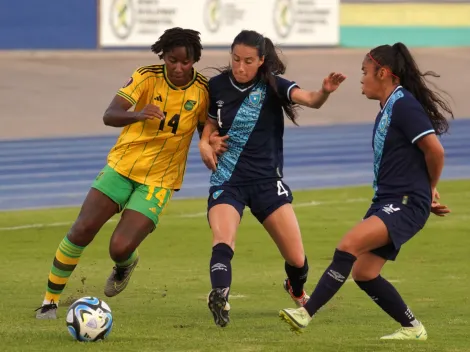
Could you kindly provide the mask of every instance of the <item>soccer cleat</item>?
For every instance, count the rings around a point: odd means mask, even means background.
[[[284,309],[279,312],[279,315],[282,320],[286,322],[291,326],[291,330],[297,333],[301,333],[307,327],[309,323],[312,319],[304,307],[295,309]]]
[[[427,334],[426,330],[420,322],[419,326],[413,327],[402,327],[393,333],[389,335],[383,336],[379,339],[384,340],[418,340],[423,341],[427,340]]]
[[[305,290],[303,290],[302,294],[300,297],[296,297],[293,293],[291,285],[290,287],[289,279],[285,279],[283,286],[285,290],[290,296],[296,305],[298,307],[302,307],[306,304],[310,297],[306,294]]]
[[[35,310],[36,312],[36,319],[44,320],[49,319],[57,319],[57,312],[58,306],[53,302],[55,301],[52,301],[48,304],[44,304],[40,307]]]
[[[130,278],[133,272],[136,267],[139,260],[138,256],[133,263],[126,267],[120,267],[114,266],[111,274],[107,280],[104,290],[104,294],[108,297],[112,297],[117,295],[123,291],[127,286]]]
[[[211,290],[208,296],[207,300],[209,309],[213,315],[214,321],[217,326],[224,327],[230,322],[229,314],[230,310],[230,305],[227,300],[223,289],[217,288]]]

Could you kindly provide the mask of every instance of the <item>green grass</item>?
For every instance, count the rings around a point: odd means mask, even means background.
[[[109,339],[103,342],[86,344],[73,341],[65,326],[66,303],[86,295],[103,296],[102,289],[113,264],[108,255],[108,242],[115,223],[107,224],[85,252],[63,295],[57,321],[36,321],[33,310],[40,305],[55,250],[70,225],[10,230],[4,228],[40,223],[47,224],[74,221],[78,208],[0,213],[0,240],[2,262],[0,292],[0,337],[3,351],[221,351],[413,351],[459,352],[470,351],[469,342],[470,290],[468,268],[470,243],[469,214],[470,181],[442,182],[440,189],[442,199],[454,212],[446,218],[432,217],[423,231],[403,248],[396,262],[387,264],[383,275],[392,280],[418,318],[424,322],[429,334],[428,342],[380,342],[377,337],[395,330],[398,326],[349,280],[339,293],[318,315],[304,334],[296,336],[278,318],[279,309],[293,306],[283,289],[284,263],[275,246],[263,229],[247,210],[239,231],[236,252],[233,262],[233,275],[231,325],[225,329],[216,328],[204,301],[210,288],[208,269],[211,250],[211,234],[204,215],[206,200],[173,201],[159,227],[140,247],[141,260],[126,291],[114,298],[105,299],[113,310],[115,325]],[[331,259],[335,246],[342,235],[365,214],[372,194],[369,187],[297,192],[294,196],[297,212],[310,265],[310,274],[307,287],[310,292]]]

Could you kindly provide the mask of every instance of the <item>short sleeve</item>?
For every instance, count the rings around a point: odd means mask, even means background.
[[[296,87],[299,88],[299,87],[295,82],[291,81],[288,80],[278,76],[276,76],[276,79],[278,91],[279,95],[286,98],[288,102],[291,102],[291,93],[292,89]]]
[[[419,102],[403,97],[395,102],[392,112],[392,121],[403,133],[410,142],[414,144],[423,137],[427,135],[435,132],[431,122],[428,116]]]
[[[201,99],[201,106],[198,113],[198,123],[201,124],[205,124],[208,115],[209,99],[209,95],[208,90],[204,89],[203,91],[203,95],[204,95]]]
[[[138,102],[141,96],[143,95],[146,88],[145,81],[140,73],[138,68],[132,75],[124,86],[118,90],[117,95],[118,95],[124,98],[134,105]]]
[[[217,108],[218,110],[217,103],[217,98],[216,94],[217,90],[215,86],[216,84],[213,78],[209,80],[209,101],[208,116],[213,119],[217,119]]]

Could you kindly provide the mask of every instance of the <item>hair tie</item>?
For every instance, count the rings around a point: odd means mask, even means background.
[[[375,60],[369,51],[368,55],[371,60],[378,66],[381,68],[383,68],[383,64],[382,66],[376,59]],[[391,69],[388,69],[388,70],[392,76],[396,77],[398,79],[400,78],[392,72]]]

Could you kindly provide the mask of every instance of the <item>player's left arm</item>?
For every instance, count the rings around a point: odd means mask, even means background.
[[[320,90],[316,91],[308,91],[295,86],[290,93],[290,99],[293,103],[297,104],[311,108],[319,109],[328,99],[330,94],[334,92],[346,78],[342,73],[331,72],[323,81],[322,86]]]
[[[393,107],[392,116],[392,123],[395,123],[409,141],[414,144],[423,152],[425,158],[432,189],[436,188],[444,166],[444,149],[437,136],[430,119],[420,104],[416,101],[404,98],[401,98],[396,101]]]
[[[414,101],[402,98],[394,103],[392,114],[392,123],[396,124],[408,140],[419,148],[423,152],[427,168],[429,178],[432,190],[432,212],[437,215],[442,216],[451,211],[444,205],[438,204],[439,194],[437,190],[437,186],[443,170],[445,158],[445,151],[436,134],[433,126],[429,117],[419,103]]]

